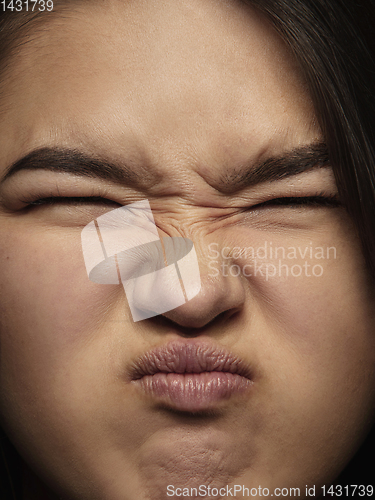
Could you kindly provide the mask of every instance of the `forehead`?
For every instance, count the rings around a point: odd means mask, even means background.
[[[33,148],[50,145],[75,147],[118,160],[125,156],[127,161],[151,165],[161,170],[179,162],[204,172],[211,165],[225,167],[227,163],[240,163],[316,140],[318,133],[310,100],[293,58],[279,37],[259,14],[238,2],[222,2],[215,0],[138,0],[129,2],[111,1],[80,5],[47,22],[44,29],[36,34],[12,63],[12,89],[0,123],[0,145],[7,162],[13,161]]]

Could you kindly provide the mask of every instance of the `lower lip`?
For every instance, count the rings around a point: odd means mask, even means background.
[[[194,412],[206,410],[212,408],[221,401],[226,400],[235,395],[243,393],[249,389],[252,383],[249,379],[239,375],[226,372],[205,372],[201,373],[184,374],[172,373],[157,373],[153,375],[147,375],[138,380],[134,381],[135,384],[140,385],[143,391],[154,398],[158,401],[180,411]]]

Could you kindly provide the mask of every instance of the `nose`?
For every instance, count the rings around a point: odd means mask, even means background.
[[[239,277],[231,276],[225,276],[220,273],[214,276],[207,272],[206,266],[202,263],[201,288],[199,292],[195,297],[184,304],[163,314],[164,317],[183,327],[194,328],[201,328],[207,325],[220,315],[224,313],[231,315],[240,310],[243,306],[245,299],[245,292],[242,281]]]
[[[242,276],[220,272],[223,256],[222,252],[215,252],[216,260],[212,262],[209,244],[200,239],[198,243],[184,237],[160,237],[155,224],[148,200],[143,200],[110,212],[89,223],[83,230],[81,236],[83,253],[88,276],[94,282],[105,284],[123,284],[132,316],[135,322],[161,315],[184,327],[201,328],[225,312],[229,315],[241,309],[245,300],[245,293]]]
[[[183,259],[179,260],[183,252],[174,259],[177,271],[179,265],[178,279],[163,279],[160,274],[157,280],[138,281],[144,286],[135,287],[132,292],[132,298],[133,306],[139,309],[148,308],[157,302],[162,303],[163,307],[160,316],[167,318],[174,323],[184,328],[201,328],[207,325],[224,312],[229,316],[241,309],[245,302],[245,290],[243,280],[240,276],[223,272],[220,260],[212,261],[206,245],[195,243],[194,248],[195,264],[190,260],[190,266],[184,267],[180,264]],[[200,277],[200,286],[196,287],[196,282],[194,282],[195,267],[199,266],[198,281]],[[173,307],[177,296],[183,293],[184,297],[177,307]],[[170,257],[166,252],[166,258],[170,263]],[[164,307],[169,302],[172,307]]]

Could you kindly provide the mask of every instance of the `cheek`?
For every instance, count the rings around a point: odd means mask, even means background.
[[[338,247],[339,257],[335,260],[327,260],[318,262],[322,272],[321,276],[303,276],[280,280],[269,293],[270,298],[275,294],[274,313],[270,312],[269,317],[278,320],[280,338],[284,338],[285,342],[295,346],[300,351],[301,355],[314,361],[317,355],[320,359],[320,371],[324,366],[329,370],[334,369],[336,361],[347,359],[340,368],[345,371],[345,366],[357,364],[361,365],[363,356],[374,360],[370,347],[374,346],[375,338],[373,332],[375,324],[374,306],[368,278],[364,269],[364,263],[360,255],[352,248]]]
[[[361,414],[368,416],[375,399],[375,313],[373,295],[361,251],[356,241],[351,241],[338,229],[320,236],[310,233],[308,238],[290,239],[274,236],[273,247],[286,248],[285,258],[270,257],[270,240],[268,240],[268,255],[258,260],[258,267],[261,263],[274,265],[267,277],[265,264],[262,274],[249,276],[246,281],[250,292],[247,307],[251,323],[249,334],[259,359],[259,366],[265,366],[264,383],[268,384],[274,395],[283,407],[283,412],[290,417],[291,423],[297,415],[310,421],[314,414],[322,424],[327,417],[340,419],[338,408],[342,409],[342,414],[351,413],[354,421],[366,420]],[[265,238],[254,233],[251,243],[242,240],[242,248],[252,245],[256,248],[264,248]],[[238,258],[237,263],[243,267],[250,259]],[[324,248],[324,252],[314,252],[310,253],[310,248]],[[312,270],[317,265],[322,266],[314,277]],[[336,252],[325,253],[328,247],[335,247]],[[285,267],[279,273],[279,263]],[[254,271],[253,264],[248,270]]]
[[[320,476],[330,479],[354,451],[367,429],[374,413],[375,395],[375,331],[374,305],[368,277],[358,243],[342,239],[336,233],[321,239],[313,238],[285,243],[285,239],[273,238],[274,246],[309,248],[312,239],[313,247],[335,246],[337,250],[336,258],[319,259],[307,257],[285,258],[281,263],[289,267],[289,276],[278,272],[278,259],[265,258],[257,263],[267,262],[276,266],[277,272],[272,276],[248,276],[247,281],[249,292],[247,307],[250,327],[245,348],[259,365],[258,396],[265,428],[258,445],[262,453],[259,462],[275,479],[275,487],[282,483],[278,475],[281,462],[286,467],[295,468],[294,477],[306,481],[312,470],[321,470]],[[308,275],[291,276],[290,271],[293,265],[302,268],[306,260],[310,266],[320,264],[324,272],[319,276]],[[242,242],[242,246],[264,247],[264,238],[253,238],[251,243]],[[237,263],[242,266],[251,260],[238,258]]]
[[[267,332],[268,338],[297,349],[304,356],[313,358],[316,354],[325,352],[330,355],[342,353],[350,353],[351,349],[364,350],[375,341],[374,329],[375,325],[374,293],[358,241],[348,236],[347,225],[337,223],[324,229],[305,231],[301,234],[275,233],[272,238],[266,237],[262,231],[252,233],[252,237],[247,239],[245,234],[241,233],[242,240],[235,261],[242,269],[247,266],[247,284],[251,296],[248,302],[248,308],[255,321],[263,324],[262,330]],[[250,248],[251,252],[240,253],[241,248],[245,250]]]
[[[41,231],[36,230],[25,235],[21,234],[14,236],[4,249],[0,248],[0,255],[6,256],[0,271],[1,292],[7,299],[3,304],[3,313],[8,321],[23,322],[25,328],[34,327],[52,327],[47,323],[52,323],[56,326],[65,323],[64,329],[67,335],[72,335],[71,328],[66,327],[67,323],[72,327],[77,320],[77,331],[83,325],[79,322],[84,320],[86,326],[82,333],[93,325],[97,319],[98,314],[103,313],[108,305],[105,299],[118,287],[97,285],[88,279],[83,258],[79,231],[53,234],[49,234],[47,230]]]
[[[92,441],[92,436],[101,436],[105,412],[110,408],[115,412],[117,407],[113,402],[120,401],[125,405],[127,394],[118,393],[124,384],[114,384],[124,373],[124,360],[118,357],[119,346],[133,335],[124,293],[123,286],[99,285],[89,281],[83,259],[79,232],[68,235],[52,234],[48,238],[45,232],[35,230],[7,238],[7,248],[0,248],[1,261],[0,286],[0,419],[24,455],[54,457],[59,456],[63,462],[74,449],[79,455]],[[122,420],[127,413],[121,404]],[[64,471],[65,463],[59,463],[57,467]],[[49,470],[45,463],[42,470]]]
[[[36,230],[32,233],[12,237],[7,240],[7,249],[0,249],[0,253],[3,257],[0,276],[0,369],[2,386],[6,383],[18,384],[20,390],[26,384],[24,379],[30,378],[38,382],[37,386],[42,390],[49,377],[53,377],[56,372],[69,369],[76,357],[86,348],[90,355],[90,346],[96,333],[102,329],[103,325],[110,316],[112,321],[107,324],[107,329],[112,329],[119,325],[115,321],[126,321],[126,305],[122,286],[100,285],[90,282],[87,276],[82,254],[79,232],[71,235],[59,234],[49,236]]]

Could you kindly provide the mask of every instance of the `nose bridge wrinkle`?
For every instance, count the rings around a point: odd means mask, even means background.
[[[106,213],[87,225],[81,233],[82,247],[87,273],[90,280],[102,284],[122,284],[127,298],[133,321],[136,322],[162,314],[184,327],[200,328],[210,323],[214,318],[237,310],[243,306],[245,294],[242,279],[237,276],[225,276],[221,273],[210,274],[210,263],[206,236],[200,235],[197,239],[198,259],[195,246],[191,239],[183,236],[160,237],[148,200],[142,200]],[[223,259],[222,252],[215,251]]]
[[[133,320],[138,321],[160,314],[177,307],[192,299],[199,292],[201,284],[198,262],[193,242],[189,238],[179,237],[160,238],[148,200],[143,200],[107,213],[87,225],[81,233],[82,247],[87,273],[91,281],[103,284],[117,284],[122,283],[127,297]]]

